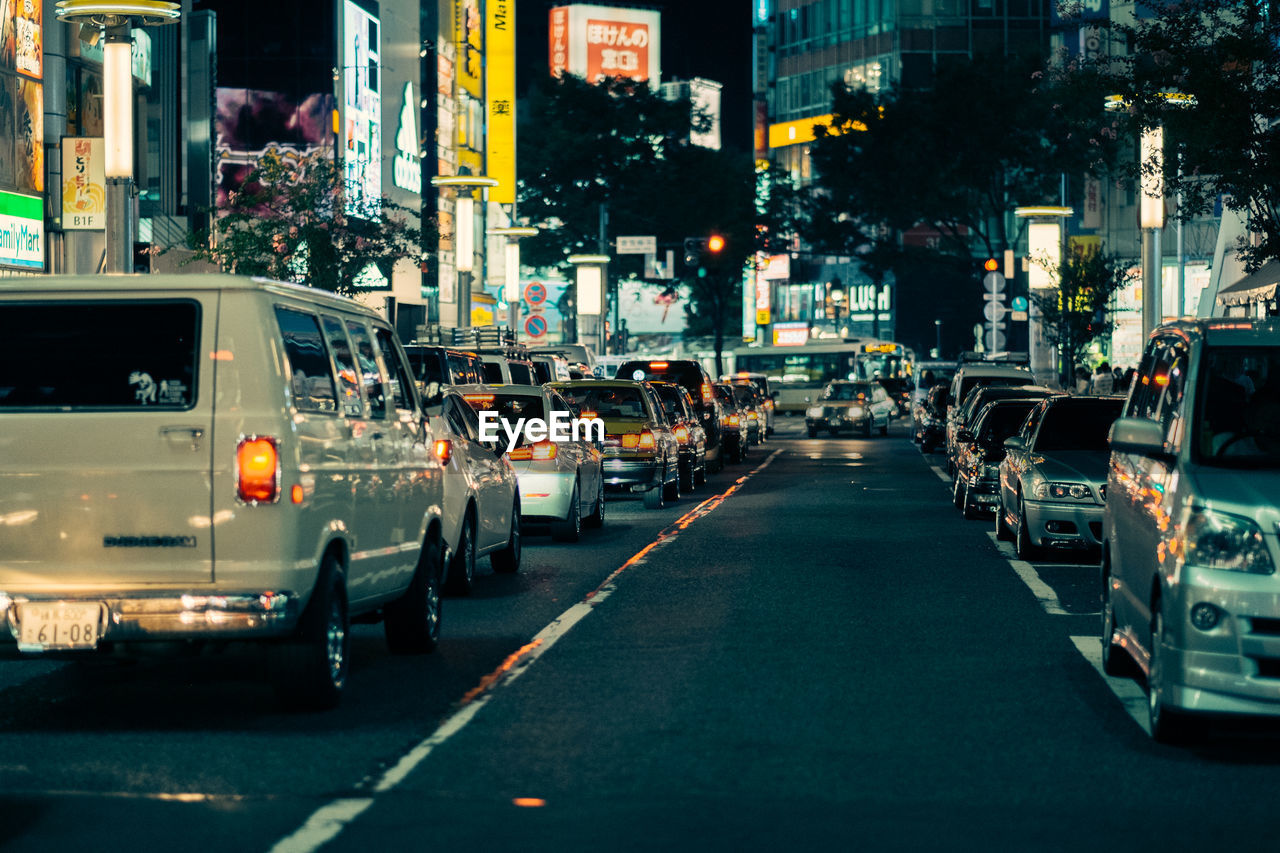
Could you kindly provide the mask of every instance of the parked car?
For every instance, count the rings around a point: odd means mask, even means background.
[[[584,430],[575,441],[571,432],[569,441],[544,440],[528,443],[522,437],[513,449],[506,450],[507,437],[501,433],[499,450],[514,468],[519,483],[520,509],[523,520],[549,523],[553,540],[577,543],[583,526],[597,528],[603,526],[605,514],[605,494],[602,468],[603,438],[594,442]],[[520,419],[538,418],[549,423],[553,412],[563,412],[576,419],[575,409],[551,386],[490,386],[482,392],[470,391],[464,397],[476,412],[491,412],[513,424]]]
[[[522,553],[522,509],[515,470],[499,451],[481,441],[478,418],[465,397],[464,393],[485,393],[485,386],[472,385],[441,390],[427,407],[436,439],[434,451],[445,469],[443,502],[447,553],[446,589],[453,594],[464,595],[470,593],[474,581],[477,559],[487,555],[495,572],[514,573],[519,570]]]
[[[957,369],[951,380],[947,405],[953,413],[965,399],[973,388],[978,385],[1035,385],[1034,376],[1028,367],[1014,364],[994,362],[965,362]]]
[[[987,403],[1000,399],[1022,398],[1027,399],[1041,399],[1063,393],[1045,386],[1031,385],[1007,386],[1003,385],[986,385],[980,384],[973,387],[961,405],[950,412],[947,424],[947,470],[954,478],[956,461],[965,448],[966,440],[960,437],[962,432],[971,432],[973,422],[977,415]]]
[[[605,421],[606,433],[603,466],[606,487],[630,493],[642,493],[646,508],[659,509],[680,498],[679,461],[679,445],[663,412],[661,400],[647,382],[607,380],[581,380],[554,384],[553,388],[562,394],[582,418],[598,417]]]
[[[1150,731],[1157,741],[1177,741],[1198,733],[1206,715],[1280,715],[1280,584],[1275,573],[1280,554],[1280,323],[1276,319],[1227,318],[1166,324],[1151,334],[1122,415],[1111,427],[1111,453],[1102,523],[1102,647],[1104,669],[1117,675],[1134,662],[1146,675]]]
[[[999,467],[1005,454],[1005,440],[1019,431],[1030,411],[1039,404],[1033,398],[996,399],[985,405],[974,421],[971,429],[962,430],[961,436],[965,441],[965,448],[957,460],[957,471],[953,486],[953,499],[956,507],[962,509],[966,518],[977,518],[982,513],[995,512],[999,496]]]
[[[940,383],[930,390],[916,417],[918,436],[923,452],[931,453],[940,445],[945,445],[946,424],[948,408],[949,386]]]
[[[731,387],[739,408],[745,418],[748,432],[748,446],[755,446],[765,443],[767,416],[764,405],[765,398],[754,385],[739,383],[725,383]]]
[[[1100,545],[1103,501],[1109,453],[1106,434],[1124,406],[1122,397],[1077,397],[1060,395],[1046,399],[1037,405],[1018,434],[1005,440],[1006,455],[999,472],[1000,485],[996,509],[996,529],[998,538],[1015,541],[1020,559],[1029,560],[1042,555],[1042,549],[1097,549]]]
[[[722,376],[720,380],[736,384],[750,384],[759,389],[764,398],[764,409],[766,416],[766,435],[772,435],[774,431],[774,419],[776,404],[776,392],[771,391],[768,377],[764,373],[741,371]]]
[[[930,390],[938,384],[950,385],[957,369],[956,362],[938,361],[915,362],[912,366],[912,372],[909,382],[911,386],[910,394],[912,408],[923,403]]]
[[[679,445],[680,477],[682,491],[691,491],[697,486],[706,482],[706,434],[688,391],[678,384],[665,382],[652,382],[652,386],[660,398],[665,414]]]
[[[883,388],[877,382],[866,380],[835,380],[827,384],[815,404],[806,410],[806,424],[808,436],[813,439],[823,429],[834,435],[846,430],[859,432],[865,437],[870,438],[873,430],[878,428],[881,435],[886,435],[895,405]]]
[[[479,384],[485,381],[483,366],[479,357],[474,353],[436,344],[408,343],[404,347],[414,377],[421,393],[431,382],[443,385],[462,385]]]
[[[707,459],[712,472],[723,469],[724,462],[721,451],[721,433],[722,413],[713,391],[711,377],[697,360],[630,360],[620,365],[616,374],[618,378],[635,381],[644,380],[673,381],[683,386],[689,393],[695,404],[702,424],[707,435]]]
[[[713,393],[721,411],[721,424],[722,452],[727,463],[741,463],[745,458],[749,444],[749,435],[746,413],[741,407],[731,385],[727,383],[714,383]]]
[[[153,275],[144,277],[43,277],[0,282],[0,420],[7,452],[0,455],[0,517],[7,519],[0,541],[0,645],[8,654],[80,657],[230,641],[255,641],[267,645],[272,682],[288,705],[333,708],[346,689],[352,619],[383,620],[388,644],[394,652],[430,652],[439,642],[443,564],[442,474],[405,357],[390,326],[369,308],[316,289],[222,275]]]

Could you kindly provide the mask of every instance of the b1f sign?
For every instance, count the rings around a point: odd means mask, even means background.
[[[581,4],[554,7],[550,10],[549,57],[551,74],[556,75],[566,72],[584,77],[591,83],[596,83],[605,77],[618,77],[647,82],[656,90],[660,80],[660,13],[648,10]]]
[[[105,204],[104,140],[99,138],[65,137],[62,142],[62,226],[64,230],[104,230],[106,225]]]

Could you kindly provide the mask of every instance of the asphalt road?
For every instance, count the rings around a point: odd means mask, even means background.
[[[1096,568],[1083,563],[1021,563],[991,536],[992,524],[961,519],[938,472],[896,425],[888,437],[805,440],[796,421],[782,421],[776,438],[667,511],[645,511],[639,501],[610,501],[606,526],[571,546],[532,536],[518,577],[481,573],[472,597],[446,599],[442,647],[426,658],[388,656],[378,626],[357,626],[349,693],[338,711],[299,716],[279,710],[250,653],[96,669],[44,661],[0,662],[0,847],[6,850],[522,850],[954,849],[1175,850],[1275,843],[1271,792],[1280,766],[1280,726],[1236,725],[1193,749],[1156,746],[1144,733],[1141,684],[1102,676],[1098,669]]]

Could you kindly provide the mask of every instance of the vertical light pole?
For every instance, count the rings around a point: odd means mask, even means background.
[[[1034,206],[1015,208],[1015,217],[1029,220],[1028,229],[1029,289],[1033,297],[1036,291],[1049,292],[1059,287],[1057,278],[1064,254],[1065,234],[1064,222],[1074,214],[1073,208],[1062,206]],[[1038,382],[1050,385],[1058,376],[1051,347],[1045,339],[1041,313],[1035,299],[1031,298],[1029,302],[1028,354],[1032,371]]]
[[[505,262],[504,299],[508,305],[508,327],[518,335],[519,313],[522,294],[519,284],[520,256],[519,240],[525,237],[535,236],[540,232],[536,227],[510,226],[488,229],[487,234],[498,236],[505,236],[507,240],[505,247]]]
[[[496,179],[481,175],[433,176],[431,185],[441,188],[453,188],[455,192],[454,239],[455,266],[457,283],[455,295],[457,310],[455,323],[460,328],[470,327],[471,323],[471,275],[475,262],[475,207],[474,190],[495,187],[499,183]],[[481,264],[483,270],[483,258]]]
[[[1140,144],[1141,191],[1139,217],[1142,236],[1141,251],[1143,284],[1142,307],[1142,338],[1143,342],[1161,322],[1163,314],[1161,233],[1164,226],[1163,133],[1162,125],[1142,129]]]
[[[601,354],[605,353],[604,322],[604,313],[606,270],[611,257],[603,254],[570,255],[567,261],[576,267],[576,314],[582,322],[578,330],[580,342],[593,344],[596,353]]]
[[[941,330],[942,326],[942,321],[940,318],[935,320],[935,328],[936,346],[934,354],[935,358],[942,358],[942,334]]]
[[[132,28],[174,23],[180,17],[180,3],[162,0],[59,0],[54,12],[59,21],[97,27],[104,34],[103,99],[105,166],[106,249],[105,272],[113,275],[133,272],[133,127]]]

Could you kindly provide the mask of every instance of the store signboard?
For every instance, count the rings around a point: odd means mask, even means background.
[[[605,77],[618,77],[647,82],[656,89],[660,81],[660,13],[652,10],[582,4],[553,7],[550,11],[549,56],[551,74],[556,75],[565,72],[585,77],[590,83],[596,83]]]
[[[15,267],[31,270],[43,270],[45,266],[43,198],[36,196],[28,196],[15,193],[0,191],[0,265]]]
[[[343,42],[341,60],[343,87],[343,156],[345,177],[348,188],[347,214],[375,214],[380,210],[381,190],[381,30],[379,20],[351,1],[343,0]]]
[[[67,137],[62,140],[62,225],[64,230],[104,230],[106,225],[105,204],[104,142],[103,138]]]
[[[489,201],[501,204],[514,204],[516,184],[516,117],[515,113],[516,89],[515,0],[488,0],[486,7],[487,24],[486,33],[487,46],[486,87],[488,126],[485,138],[487,150],[487,176],[497,179],[498,185],[489,191]]]

